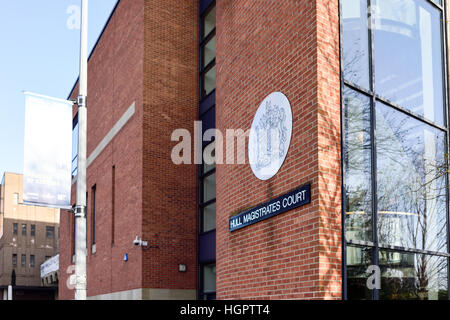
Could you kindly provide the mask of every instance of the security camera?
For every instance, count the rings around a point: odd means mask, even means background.
[[[147,244],[147,241],[142,241],[144,240],[140,239],[138,235],[137,235],[133,242],[134,245],[136,246],[140,246],[142,247],[147,246],[148,242]]]

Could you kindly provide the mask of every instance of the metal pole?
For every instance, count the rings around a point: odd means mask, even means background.
[[[12,299],[13,301],[13,289],[11,285],[9,285],[7,291],[7,300],[11,301]]]
[[[81,38],[80,61],[79,94],[77,102],[78,106],[78,123],[79,127],[78,144],[78,158],[76,198],[75,216],[76,224],[75,269],[76,280],[75,293],[75,300],[86,300],[87,279],[86,274],[86,180],[86,156],[87,134],[87,66],[88,54],[87,50],[88,40],[88,0],[82,0],[81,19]]]

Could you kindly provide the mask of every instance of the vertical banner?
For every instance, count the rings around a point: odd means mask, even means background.
[[[24,162],[23,195],[24,204],[70,209],[72,149],[72,102],[29,93],[25,93],[26,100],[25,117]]]

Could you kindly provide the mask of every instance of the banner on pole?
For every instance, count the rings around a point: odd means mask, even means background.
[[[72,150],[72,102],[29,93],[25,92],[26,101],[25,114],[24,164],[23,193],[23,204],[70,209]]]

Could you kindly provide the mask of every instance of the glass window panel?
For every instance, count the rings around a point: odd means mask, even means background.
[[[378,94],[428,119],[440,124],[444,124],[443,77],[443,70],[441,34],[441,11],[426,1],[420,0],[376,0],[374,8],[374,28],[375,68],[376,89]]]
[[[213,61],[216,55],[216,36],[215,36],[209,40],[203,47],[202,49],[203,61],[203,68],[207,66],[211,61]]]
[[[13,267],[17,267],[17,254],[13,254],[12,257],[12,263]]]
[[[208,201],[216,198],[216,175],[215,173],[208,176],[203,179],[203,202],[207,202]]]
[[[203,267],[203,286],[204,292],[215,292],[216,290],[216,265],[214,264],[210,264],[212,265],[207,265]]]
[[[203,209],[203,232],[207,232],[216,229],[216,203],[212,203],[214,204],[209,205],[204,208]]]
[[[30,255],[30,267],[33,267],[31,268],[35,267],[35,257],[34,255]]]
[[[215,141],[206,146],[204,150],[204,160],[208,158],[208,162],[214,162],[214,163],[210,164],[207,164],[206,161],[203,161],[203,172],[204,174],[209,172],[214,169],[215,169],[215,145]],[[212,158],[212,159],[209,157],[210,155]],[[212,150],[209,148],[213,148]]]
[[[15,223],[13,225],[13,235],[17,235],[18,233],[18,225],[19,224]]]
[[[215,28],[216,24],[216,7],[213,7],[207,14],[204,19],[203,28],[203,37],[205,37]]]
[[[378,102],[376,108],[376,122],[377,132],[376,139],[377,151],[378,235],[380,244],[392,245],[410,248],[440,252],[447,252],[446,237],[446,191],[445,134],[439,130],[399,112],[394,109]]]
[[[373,251],[371,248],[361,247],[347,246],[346,254],[347,260],[347,298],[350,300],[372,300],[372,290],[369,290],[367,284],[367,278],[373,274],[366,272],[371,264],[372,266],[372,257]]]
[[[22,224],[22,236],[26,236],[27,234],[27,225],[26,224]]]
[[[346,225],[346,240],[355,240],[372,241],[372,204],[371,181],[371,147],[370,112],[370,98],[346,87],[344,90],[344,161],[345,183]]]
[[[344,78],[347,80],[367,89],[370,89],[369,62],[369,45],[368,36],[369,32],[368,25],[367,0],[342,0],[342,17],[343,39],[343,64]]]
[[[21,265],[22,267],[26,267],[26,255],[22,254],[21,257]]]
[[[447,264],[447,258],[436,256],[423,255],[411,253],[403,253],[388,251],[380,251],[379,260],[381,275],[381,280],[380,299],[399,300],[448,300]]]
[[[51,239],[55,238],[54,237],[54,227],[51,227],[47,226],[46,229],[46,238]]]
[[[31,225],[30,235],[33,236],[35,236],[36,226],[35,225]]]
[[[215,89],[216,85],[216,68],[215,66],[209,70],[203,77],[203,97],[207,95],[213,91]]]
[[[202,172],[206,173],[209,172],[214,169],[215,169],[215,164],[211,164],[211,165],[204,163],[203,164],[203,169],[204,171]]]

